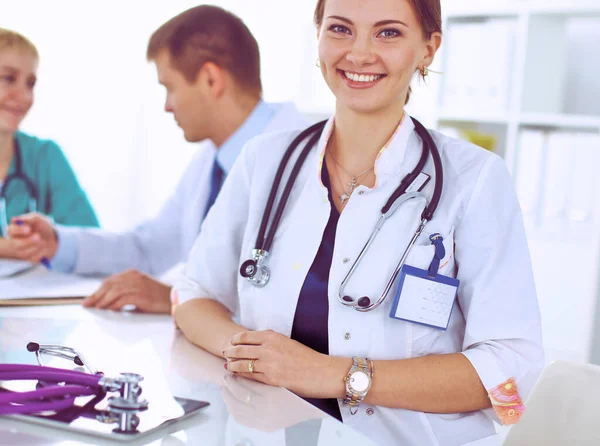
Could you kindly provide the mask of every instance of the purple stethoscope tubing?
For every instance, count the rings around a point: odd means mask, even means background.
[[[67,398],[43,403],[29,403],[26,405],[16,405],[12,404],[8,405],[0,405],[0,415],[9,415],[32,414],[40,413],[49,411],[56,412],[68,409],[74,405],[75,397],[71,398]]]
[[[72,381],[76,381],[85,386],[97,386],[103,375],[93,375],[75,370],[68,370],[52,367],[24,364],[0,364],[0,376],[17,373],[17,376],[12,378],[3,378],[6,380],[11,379],[15,380],[20,379],[39,379],[59,382]],[[25,374],[29,374],[33,376],[29,378],[24,378]],[[52,375],[42,377],[40,375]]]
[[[94,395],[104,391],[99,382],[104,375],[91,375],[86,373],[43,366],[8,364],[0,364],[0,381],[17,380],[38,380],[47,382],[46,386],[34,391],[24,392],[17,392],[7,391],[0,394],[0,415],[13,414],[36,413],[47,411],[58,411],[71,407],[77,397]],[[65,383],[65,385],[50,384],[50,383],[60,383]],[[59,398],[52,400],[46,400],[49,398]]]

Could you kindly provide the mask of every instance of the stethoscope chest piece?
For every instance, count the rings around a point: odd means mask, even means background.
[[[242,263],[240,270],[240,275],[245,278],[255,286],[261,288],[268,284],[270,277],[270,269],[264,265],[269,255],[268,251],[257,249],[252,250],[252,259],[249,259]]]
[[[376,309],[382,304],[392,287],[414,244],[423,231],[427,222],[431,220],[439,203],[443,186],[443,171],[440,153],[431,135],[419,121],[412,118],[417,133],[420,137],[423,145],[421,155],[418,162],[412,171],[404,177],[399,185],[390,196],[385,205],[381,210],[381,214],[368,240],[338,288],[338,302],[359,312],[366,312]],[[384,291],[376,300],[366,296],[355,299],[343,291],[385,222],[403,203],[416,198],[425,200],[425,207],[420,217],[420,221],[393,273],[387,281]],[[240,275],[256,287],[266,287],[270,277],[270,272],[266,264],[280,219],[299,171],[309,152],[317,142],[325,126],[325,120],[312,126],[300,133],[287,148],[277,171],[265,208],[252,258],[245,261],[240,268]],[[306,139],[309,139],[294,165],[277,206],[275,202],[284,171],[296,147]],[[423,172],[429,156],[432,156],[435,172],[434,191],[430,202],[421,191],[431,177]],[[428,177],[426,181],[422,181],[421,175]],[[270,217],[276,207],[273,218]]]

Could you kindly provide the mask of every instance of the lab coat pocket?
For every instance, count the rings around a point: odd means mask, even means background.
[[[444,335],[445,331],[440,329],[411,322],[412,356],[419,356],[433,353],[434,345],[438,339]],[[445,255],[439,265],[438,274],[454,278],[456,275],[456,268],[454,254],[454,228],[446,233],[442,233],[445,251]],[[435,250],[434,246],[430,244],[427,245],[415,244],[407,260],[406,264],[418,268],[427,270],[434,256]],[[429,240],[429,233],[423,238],[419,240]]]

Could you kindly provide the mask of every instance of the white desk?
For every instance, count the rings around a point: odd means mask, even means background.
[[[163,316],[82,309],[79,305],[49,307],[0,307],[0,362],[37,364],[34,355],[26,351],[26,344],[30,341],[67,345],[80,351],[92,365],[110,375],[118,372],[135,371],[145,375],[147,386],[143,389],[147,399],[151,402],[151,382],[163,381],[173,395],[211,402],[210,406],[180,425],[184,430],[175,431],[178,425],[156,437],[148,439],[141,443],[121,443],[126,444],[182,445],[189,444],[224,446],[286,445],[286,431],[300,433],[303,446],[319,445],[370,446],[372,442],[336,420],[320,411],[285,389],[272,387],[230,376],[223,366],[224,361],[193,346],[175,328],[169,316]],[[100,439],[24,423],[0,417],[0,445],[69,444],[107,444]],[[308,440],[314,434],[315,440]]]

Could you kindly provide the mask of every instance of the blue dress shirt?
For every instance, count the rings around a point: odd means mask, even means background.
[[[277,107],[260,100],[258,104],[245,121],[216,151],[215,161],[222,170],[223,175],[213,173],[211,180],[211,190],[209,193],[209,200],[214,201],[226,176],[233,166],[244,145],[251,139],[263,133],[265,129],[277,112]],[[61,234],[59,245],[56,255],[52,259],[52,265],[54,270],[65,273],[73,273],[76,264],[78,252],[77,235],[66,232]],[[212,203],[207,208],[207,212],[209,207]]]

